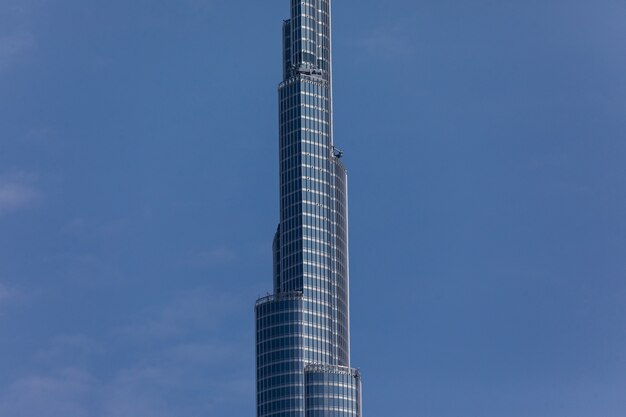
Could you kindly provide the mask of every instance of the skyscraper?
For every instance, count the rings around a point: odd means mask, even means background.
[[[346,170],[341,161],[342,152],[335,148],[333,140],[331,36],[331,0],[291,0],[291,18],[283,23],[283,80],[279,87],[280,222],[273,242],[274,294],[256,302],[257,417],[361,417],[361,377],[359,371],[350,367],[347,178]]]

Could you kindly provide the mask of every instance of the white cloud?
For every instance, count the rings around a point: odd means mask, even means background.
[[[45,144],[49,141],[51,134],[51,129],[44,127],[34,128],[27,131],[22,140],[26,143],[37,145]]]
[[[38,294],[34,291],[27,290],[26,288],[18,287],[14,285],[0,282],[0,320],[7,320],[8,307],[12,307],[26,305],[33,299],[37,297]],[[0,369],[1,367],[1,360],[0,362]]]
[[[414,25],[409,20],[401,19],[399,21],[387,24],[386,26],[375,29],[368,33],[362,33],[357,37],[353,38],[352,45],[362,50],[367,57],[375,59],[390,59],[394,60],[411,58],[415,53],[416,44],[415,46],[414,34],[410,32],[414,29]]]
[[[132,224],[128,219],[120,218],[104,222],[98,222],[91,219],[80,217],[76,217],[68,220],[66,224],[62,228],[61,232],[70,235],[88,237],[96,239],[110,238],[113,237],[117,238],[120,234],[128,231]]]
[[[11,289],[0,283],[0,302],[12,298],[14,295],[14,290]]]
[[[0,215],[31,207],[39,201],[42,195],[40,191],[35,186],[36,176],[25,173],[19,173],[17,174],[0,176]]]
[[[141,416],[160,417],[172,417],[176,415],[170,412],[162,394],[175,389],[178,381],[161,368],[157,367],[146,367],[126,370],[122,370],[108,386],[104,392],[103,407],[103,417],[137,417]]]
[[[131,324],[120,329],[108,331],[104,329],[96,335],[60,335],[51,339],[47,347],[33,354],[36,367],[6,387],[0,385],[0,417],[171,417],[209,415],[228,415],[228,410],[240,411],[248,407],[254,397],[254,382],[249,376],[253,368],[253,357],[250,353],[252,342],[230,331],[224,332],[239,315],[245,301],[235,295],[201,287],[174,295],[168,303],[150,308],[142,314],[131,316]]]
[[[9,417],[31,417],[35,416],[56,417],[88,417],[89,413],[85,405],[87,396],[92,390],[93,378],[84,372],[72,369],[61,370],[56,376],[45,376],[37,375],[21,378],[10,385],[0,396],[0,415]]]
[[[141,357],[130,367],[117,373],[107,397],[108,412],[104,417],[122,417],[140,415],[154,415],[167,417],[171,415],[214,415],[214,410],[241,406],[241,398],[253,398],[253,381],[249,379],[249,373],[253,366],[253,356],[249,354],[252,342],[228,331],[231,322],[237,318],[244,302],[235,295],[201,287],[178,294],[168,304],[146,312],[140,317],[135,317],[131,325],[115,330],[112,339],[121,340],[142,351]],[[157,408],[162,414],[137,414],[161,402],[165,403]],[[178,400],[179,396],[188,398],[187,404],[181,404]]]
[[[236,303],[230,295],[215,293],[206,288],[198,288],[191,291],[182,292],[173,298],[169,303],[157,310],[145,312],[141,317],[136,317],[130,324],[114,330],[114,334],[121,335],[131,340],[154,343],[154,339],[169,339],[196,334],[207,333],[217,327],[232,310]]]
[[[197,267],[208,267],[235,262],[239,258],[236,252],[226,247],[218,247],[213,249],[194,252],[189,255],[186,264]]]
[[[12,65],[24,54],[36,46],[35,39],[32,33],[28,32],[22,32],[0,37],[0,71],[4,70]]]
[[[105,353],[105,347],[92,338],[82,334],[69,334],[67,335],[59,335],[53,338],[48,347],[39,351],[35,354],[35,358],[46,364],[53,364],[57,366],[64,364],[72,365],[78,360],[85,360]]]

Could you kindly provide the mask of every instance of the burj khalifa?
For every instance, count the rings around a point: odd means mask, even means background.
[[[332,87],[331,0],[291,0],[291,17],[283,23],[283,80],[278,87],[279,105],[280,222],[273,242],[273,295],[258,300],[255,307],[256,321],[257,417],[361,417],[361,374],[350,365],[350,331],[349,298],[347,173],[342,161],[343,152],[334,146],[333,135]]]

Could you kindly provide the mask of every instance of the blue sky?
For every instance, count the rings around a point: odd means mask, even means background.
[[[363,369],[365,415],[443,417],[623,417],[626,407],[626,5],[620,0],[527,0],[523,1],[365,0],[334,3],[336,144],[345,151],[351,178],[350,193],[353,364]],[[0,415],[10,417],[111,417],[250,416],[254,414],[253,302],[271,288],[271,241],[278,217],[276,87],[280,79],[280,26],[288,11],[288,1],[167,0],[0,0]]]

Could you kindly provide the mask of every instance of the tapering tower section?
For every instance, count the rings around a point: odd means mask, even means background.
[[[331,0],[291,0],[291,17],[283,23],[283,80],[279,87],[280,222],[273,242],[274,294],[256,302],[257,350],[257,417],[361,417],[361,387],[359,371],[350,368],[348,244],[347,223],[347,173],[341,161],[342,152],[335,148],[333,140],[331,34]]]

